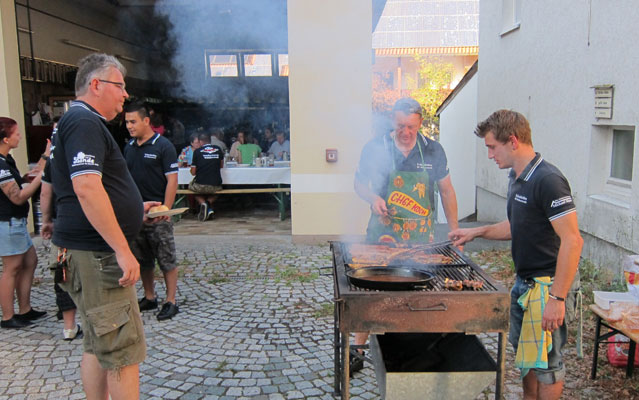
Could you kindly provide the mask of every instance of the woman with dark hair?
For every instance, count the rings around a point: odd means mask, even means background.
[[[36,174],[32,182],[23,188],[23,180],[9,151],[18,147],[21,137],[16,121],[5,117],[0,117],[0,256],[2,257],[3,269],[0,279],[0,304],[2,311],[2,319],[0,323],[1,328],[20,328],[30,326],[32,321],[44,316],[47,312],[34,310],[30,304],[31,289],[34,273],[37,263],[37,256],[27,228],[27,217],[29,209],[28,199],[35,193],[40,185],[43,169],[50,152],[50,141],[47,141],[47,147],[35,170]],[[20,314],[14,314],[14,291],[17,296]]]

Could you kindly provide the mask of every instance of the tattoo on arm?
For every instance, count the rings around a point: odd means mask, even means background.
[[[21,190],[16,182],[17,181],[11,181],[4,184],[0,185],[0,188],[5,194],[9,199],[11,201],[16,204],[20,204],[21,200],[19,195],[20,195]]]

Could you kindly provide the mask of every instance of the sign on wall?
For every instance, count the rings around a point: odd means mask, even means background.
[[[595,89],[595,100],[594,104],[595,108],[594,116],[598,119],[611,119],[612,117],[613,101],[614,85],[598,85],[591,87]]]

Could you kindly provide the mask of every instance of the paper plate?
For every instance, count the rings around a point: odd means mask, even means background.
[[[171,216],[183,213],[189,209],[188,207],[184,207],[182,208],[178,208],[165,211],[149,212],[146,216],[149,218],[154,218],[164,216]]]

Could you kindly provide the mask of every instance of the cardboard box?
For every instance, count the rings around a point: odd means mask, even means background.
[[[639,304],[639,301],[631,294],[627,292],[613,292],[597,291],[593,291],[595,302],[596,305],[605,310],[610,310],[610,304],[614,302],[624,302],[628,303]]]

